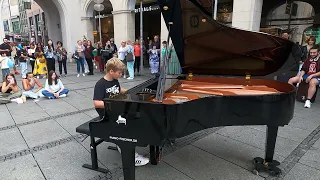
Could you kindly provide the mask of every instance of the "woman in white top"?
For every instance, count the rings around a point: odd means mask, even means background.
[[[2,53],[0,57],[0,62],[2,73],[2,80],[5,81],[6,79],[5,80],[6,75],[10,73],[10,70],[8,65],[8,61],[10,61],[9,57],[6,56],[6,53]]]
[[[126,45],[126,41],[123,41],[122,40],[121,45],[118,51],[118,58],[124,63],[125,63],[125,59],[128,51],[128,49]],[[127,75],[126,71],[128,70],[125,69],[123,74],[123,78],[126,78],[126,73]]]
[[[69,91],[68,89],[64,88],[64,86],[59,78],[54,71],[50,71],[48,75],[48,79],[46,81],[45,86],[45,90],[42,91],[42,93],[44,96],[50,98],[48,99],[53,99],[57,98],[66,97]]]

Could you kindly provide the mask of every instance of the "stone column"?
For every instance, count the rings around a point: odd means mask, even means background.
[[[117,47],[120,47],[121,41],[125,41],[129,40],[134,41],[135,39],[135,15],[133,11],[127,10],[120,10],[118,11],[114,11],[112,12],[114,21],[114,35],[115,45],[116,43]]]
[[[241,29],[253,31],[259,31],[260,27],[261,16],[263,0],[234,0],[233,5],[232,26]]]
[[[92,41],[92,42],[94,41],[94,37],[93,33],[94,29],[94,16],[93,18],[91,17],[82,17],[82,21],[85,23],[86,27],[87,30],[85,35],[87,39]]]

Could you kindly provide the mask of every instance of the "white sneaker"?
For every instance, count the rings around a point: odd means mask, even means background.
[[[130,80],[135,79],[133,77],[129,77],[126,79]]]
[[[137,154],[139,153],[135,153],[135,166],[143,166],[149,163],[149,158],[143,157],[144,156]],[[121,148],[120,150],[119,146],[116,146],[120,154],[121,154]]]
[[[136,168],[138,166],[143,166],[149,163],[149,158],[143,157],[144,156],[137,154],[139,153],[136,153],[135,160],[135,164]]]
[[[81,76],[79,75],[81,74],[77,74],[77,77]]]
[[[311,103],[310,100],[306,100],[305,103],[304,107],[306,108],[310,108],[311,107]]]
[[[65,94],[63,94],[58,97],[62,98],[68,96]]]
[[[85,73],[81,74],[84,76],[85,76]]]

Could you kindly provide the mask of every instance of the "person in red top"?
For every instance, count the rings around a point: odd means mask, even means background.
[[[136,39],[134,46],[134,54],[135,58],[134,69],[135,73],[137,69],[138,77],[140,74],[140,69],[141,53],[141,46],[138,39]]]
[[[289,79],[288,83],[291,84],[300,83],[304,81],[309,84],[307,99],[304,106],[306,108],[310,108],[311,104],[310,99],[312,98],[316,91],[316,85],[317,87],[320,83],[320,68],[319,55],[319,51],[316,47],[312,47],[309,52],[310,57],[306,60],[305,60],[302,68],[300,74],[296,76]]]

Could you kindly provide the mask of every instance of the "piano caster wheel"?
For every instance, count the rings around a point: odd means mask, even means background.
[[[252,170],[253,174],[259,175],[259,172],[263,171],[267,172],[271,175],[277,177],[279,177],[281,175],[282,171],[277,166],[281,165],[280,164],[280,162],[273,160],[272,162],[266,163],[264,159],[259,157],[253,159],[253,163],[255,166],[254,170],[253,171]]]

